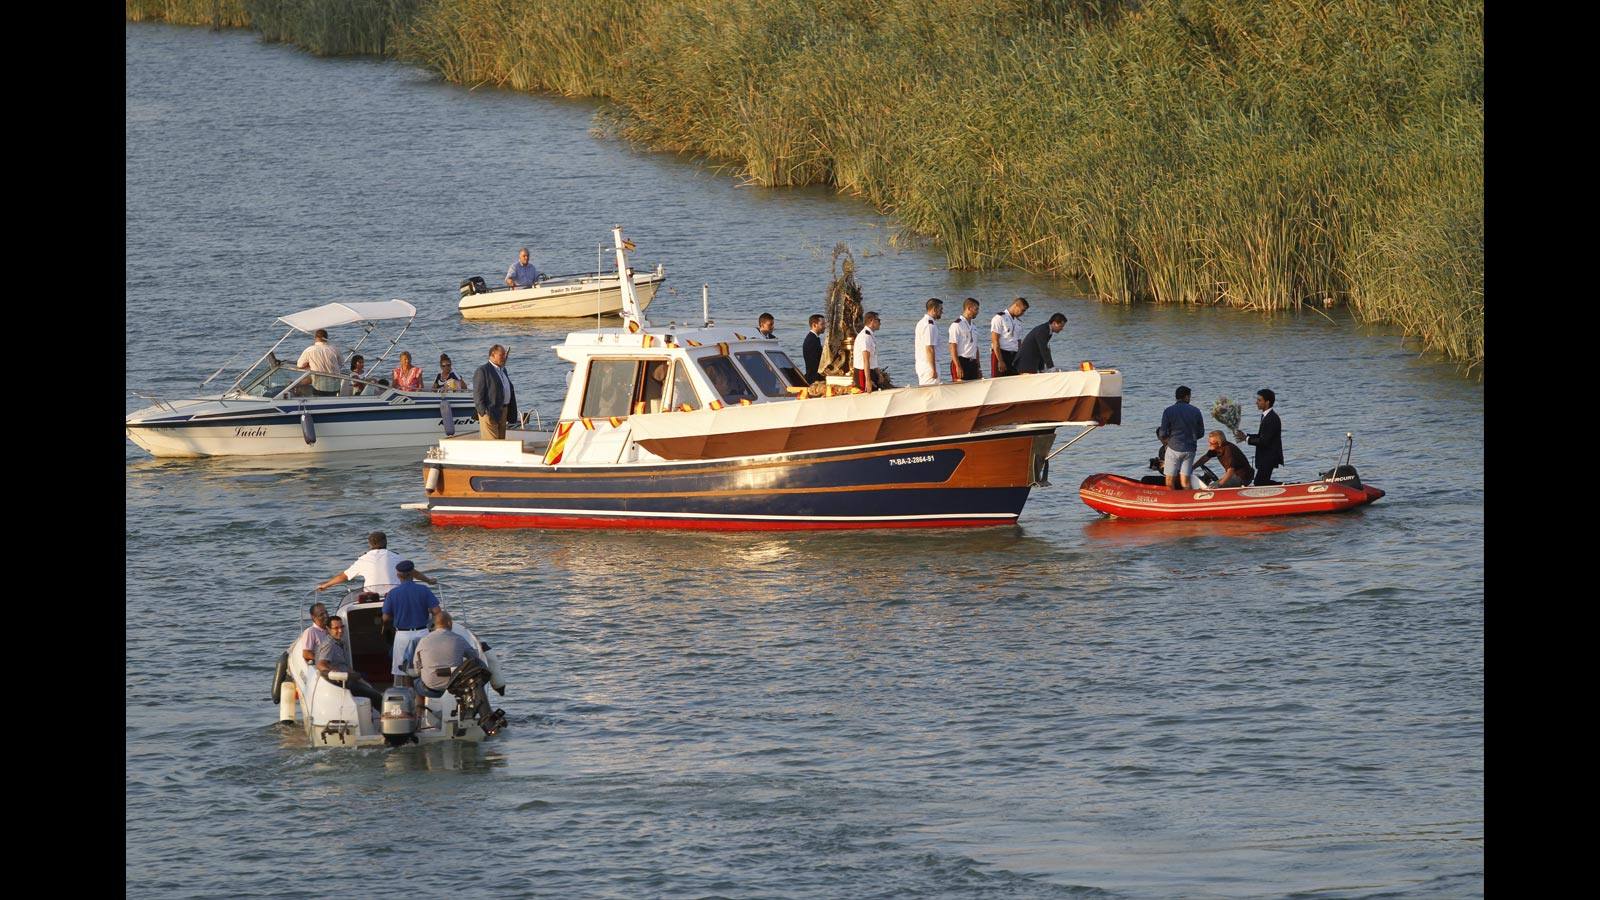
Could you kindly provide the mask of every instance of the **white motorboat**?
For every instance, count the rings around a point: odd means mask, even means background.
[[[126,416],[126,435],[136,444],[156,457],[299,454],[428,446],[462,428],[471,431],[477,422],[470,392],[399,391],[389,386],[383,361],[410,327],[417,311],[411,303],[397,299],[377,302],[332,303],[278,318],[290,330],[219,394],[179,399],[135,394],[154,403]],[[364,331],[354,346],[341,355],[345,367],[381,321],[404,321],[398,333],[368,366],[370,380],[345,373],[311,373],[275,356],[277,349],[296,333],[311,335],[317,330],[358,324]],[[337,396],[319,395],[313,388],[319,383],[329,392],[337,386]],[[226,363],[200,386],[210,384],[228,367]]]
[[[465,319],[534,318],[572,318],[620,315],[623,303],[620,278],[616,275],[603,275],[591,273],[542,278],[529,288],[489,287],[480,276],[462,281],[459,309]],[[633,274],[632,279],[640,310],[647,308],[666,277],[663,266],[658,264],[653,271]]]
[[[300,654],[300,635],[310,621],[304,621],[293,642],[279,658],[273,680],[272,699],[278,706],[278,718],[281,724],[300,724],[312,746],[363,747],[417,743],[480,742],[498,732],[504,723],[504,711],[490,709],[485,687],[492,687],[503,696],[505,689],[497,653],[456,619],[451,630],[465,637],[484,656],[485,666],[470,659],[452,672],[450,687],[438,698],[428,698],[421,718],[416,715],[415,694],[408,688],[394,686],[390,666],[391,641],[382,632],[382,600],[375,594],[352,590],[344,596],[335,614],[345,622],[344,638],[354,671],[385,695],[382,709],[374,709],[370,699],[353,695],[338,674],[325,678]]]

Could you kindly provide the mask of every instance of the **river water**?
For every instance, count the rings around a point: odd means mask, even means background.
[[[669,284],[648,312],[657,323],[695,319],[704,282],[720,323],[750,323],[767,310],[797,360],[806,316],[820,310],[835,241],[855,247],[868,307],[884,314],[883,352],[898,381],[911,376],[911,331],[927,296],[980,298],[986,317],[1016,294],[1031,299],[1025,325],[1064,311],[1070,325],[1052,344],[1058,361],[1090,360],[1125,372],[1124,426],[1094,433],[1057,458],[1015,527],[966,531],[748,535],[439,530],[399,506],[421,498],[417,451],[306,461],[157,461],[126,443],[126,878],[130,897],[369,895],[407,885],[423,894],[660,897],[1479,895],[1483,890],[1483,387],[1380,330],[1321,315],[1099,305],[1056,280],[1017,273],[950,273],[933,249],[898,246],[891,221],[829,191],[753,189],[711,166],[592,135],[594,104],[440,84],[421,70],[369,60],[322,60],[240,33],[129,24],[126,29],[127,386],[181,397],[235,351],[261,351],[279,335],[273,317],[336,299],[408,298],[422,310],[408,344],[431,377],[441,347],[469,374],[495,341],[509,345],[519,393],[554,414],[565,382],[550,348],[575,324],[464,323],[455,311],[456,284],[470,274],[496,282],[523,244],[544,271],[590,270],[612,223],[624,223],[640,267],[665,262]],[[480,748],[308,750],[267,699],[274,660],[301,627],[308,590],[355,559],[373,528],[443,582],[444,603],[507,656],[509,730]],[[1151,433],[1177,382],[1193,385],[1198,405],[1274,387],[1284,423],[1288,480],[1328,467],[1349,430],[1362,476],[1390,494],[1359,513],[1252,523],[1143,524],[1104,520],[1078,501],[1075,485],[1094,471],[1138,473],[1155,446]]]

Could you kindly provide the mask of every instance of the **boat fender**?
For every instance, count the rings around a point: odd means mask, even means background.
[[[448,398],[441,397],[440,404],[443,427],[444,432],[446,436],[454,436],[456,432],[452,407]]]
[[[286,651],[281,654],[276,666],[271,693],[271,698],[274,703],[281,703],[282,684],[288,680],[288,652]]]
[[[431,466],[426,468],[425,479],[425,491],[431,493],[438,490],[442,479],[442,469],[436,466]]]
[[[304,442],[308,445],[314,445],[316,441],[316,437],[314,421],[312,414],[305,410],[303,403],[301,407],[302,410],[300,418],[302,431]]]
[[[502,697],[505,693],[506,684],[503,678],[499,658],[488,644],[482,645],[483,654],[490,677],[490,684]]]

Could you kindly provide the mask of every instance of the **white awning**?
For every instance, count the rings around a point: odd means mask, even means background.
[[[278,321],[304,333],[311,333],[318,329],[369,321],[413,318],[416,314],[416,309],[411,303],[397,299],[385,301],[332,303],[278,318]]]

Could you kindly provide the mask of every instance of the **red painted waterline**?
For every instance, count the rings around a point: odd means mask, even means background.
[[[867,529],[914,528],[987,527],[1016,524],[1016,518],[1000,519],[958,518],[877,522],[849,522],[789,520],[735,520],[656,518],[620,518],[528,515],[436,514],[430,514],[432,524],[438,526],[477,526],[495,528],[594,529],[617,529],[621,530],[664,529],[726,531],[862,530]]]

